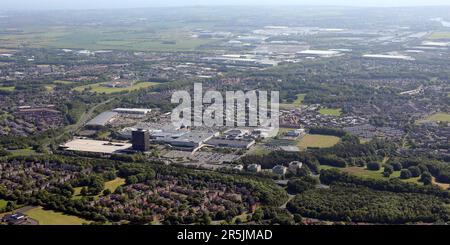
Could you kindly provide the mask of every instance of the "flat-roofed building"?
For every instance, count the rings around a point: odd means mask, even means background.
[[[153,110],[149,109],[133,108],[117,108],[112,111],[115,112],[123,114],[135,114],[144,115],[149,113]]]
[[[91,127],[101,127],[105,126],[113,120],[118,114],[117,112],[105,111],[107,112],[103,112],[91,120],[86,124],[86,126]]]
[[[327,57],[332,57],[341,55],[341,52],[334,50],[306,50],[302,51],[296,53],[299,55],[304,56],[310,56]]]
[[[229,148],[244,149],[248,149],[256,143],[255,140],[251,139],[240,139],[232,140],[220,138],[215,138],[213,139],[209,140],[205,143],[214,147],[223,148]]]
[[[113,154],[119,154],[129,150],[132,148],[132,144],[116,142],[102,141],[87,139],[75,139],[70,141],[65,144],[60,146],[60,148],[69,151],[90,152],[94,153]]]
[[[205,142],[218,135],[218,132],[200,131],[191,131],[187,132],[178,131],[174,132],[156,132],[151,134],[150,137],[154,142],[158,143],[167,144],[172,148],[177,150],[188,151],[194,151],[202,146]]]

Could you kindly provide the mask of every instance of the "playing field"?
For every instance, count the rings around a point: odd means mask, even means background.
[[[62,213],[49,210],[45,210],[41,207],[38,207],[25,212],[26,216],[27,215],[31,218],[37,221],[41,225],[80,225],[89,223],[91,222],[75,216],[67,215]]]
[[[304,150],[308,148],[308,147],[317,148],[326,148],[331,147],[339,143],[340,139],[340,138],[334,136],[322,135],[317,135],[307,134],[300,140],[298,145],[300,149]]]
[[[319,110],[319,113],[323,115],[340,116],[341,116],[342,112],[342,109],[324,108],[323,108]]]
[[[91,91],[89,92],[101,93],[112,94],[110,93],[128,92],[150,87],[158,84],[160,83],[152,82],[139,82],[141,83],[136,83],[133,85],[129,87],[123,88],[113,88],[102,86],[102,85],[107,83],[99,83],[81,86],[74,88],[75,91],[82,92],[86,90]]]
[[[419,123],[432,122],[450,122],[450,114],[446,113],[436,113],[430,116],[425,119],[419,121]]]

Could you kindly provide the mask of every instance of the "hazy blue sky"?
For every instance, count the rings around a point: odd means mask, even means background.
[[[433,5],[450,5],[450,0],[0,0],[0,10],[3,9],[81,9],[104,8],[125,8],[148,7],[185,6],[200,5],[333,5],[356,6],[410,6]]]

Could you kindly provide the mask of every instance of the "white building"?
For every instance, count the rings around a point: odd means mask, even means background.
[[[342,54],[338,51],[334,50],[305,50],[303,51],[297,52],[298,55],[305,56],[312,56],[317,57],[315,56],[322,57],[332,57],[341,55]]]
[[[147,114],[151,112],[151,109],[147,109],[131,108],[117,108],[112,111],[115,112],[123,114],[138,114],[143,115]]]

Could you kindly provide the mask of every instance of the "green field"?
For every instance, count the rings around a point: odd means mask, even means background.
[[[450,32],[434,32],[427,38],[434,40],[440,40],[445,39],[450,40]]]
[[[109,189],[112,193],[113,192],[120,186],[124,185],[125,183],[125,179],[121,178],[117,178],[115,179],[104,183],[105,189]],[[83,187],[77,187],[75,188],[74,189],[74,193],[72,199],[76,200],[82,198],[81,193],[81,191]],[[94,199],[98,199],[102,194],[101,192],[99,195],[95,196],[94,197],[93,195]]]
[[[52,92],[56,86],[57,85],[51,84],[49,85],[45,85],[44,87],[48,92]]]
[[[294,109],[300,106],[303,102],[305,98],[306,94],[303,94],[301,93],[296,95],[297,97],[297,99],[291,103],[284,103],[280,104],[280,108],[283,109],[288,109],[286,110]]]
[[[104,27],[100,28],[96,27],[77,27],[77,28],[62,26],[42,28],[23,28],[23,33],[11,34],[2,36],[2,46],[6,48],[16,49],[22,46],[37,48],[45,47],[50,48],[84,49],[91,50],[124,50],[147,51],[193,51],[203,45],[217,42],[218,40],[194,38],[188,28],[182,28],[168,27],[166,22],[157,23],[151,29],[144,27]]]
[[[323,115],[340,116],[342,115],[342,109],[338,108],[339,109],[327,108],[323,108],[319,110],[319,113]]]
[[[30,148],[25,149],[11,150],[10,149],[11,156],[28,156],[37,155],[38,153],[32,149]]]
[[[9,86],[11,87],[0,87],[0,91],[6,91],[10,92],[15,91],[15,87],[13,86]]]
[[[4,210],[2,209],[6,208],[8,201],[4,200],[5,199],[0,199],[0,210]]]
[[[298,145],[300,149],[304,150],[308,148],[308,147],[317,148],[326,148],[331,147],[339,143],[340,139],[340,138],[334,136],[322,135],[317,135],[307,134],[299,141]]]
[[[125,179],[121,178],[116,178],[116,179],[109,181],[105,183],[105,189],[109,189],[112,193],[113,192],[120,186],[124,185],[125,183]]]
[[[104,83],[99,83],[81,86],[74,88],[75,91],[82,92],[86,90],[91,91],[89,92],[104,93],[108,94],[122,92],[133,91],[145,88],[148,88],[156,85],[160,83],[152,82],[144,82],[136,83],[130,87],[124,88],[111,88],[102,86],[102,85],[108,83],[106,82],[102,82]]]
[[[368,178],[382,180],[392,179],[396,178],[400,178],[400,171],[394,171],[394,173],[388,178],[384,177],[383,174],[383,170],[384,172],[383,166],[380,170],[376,171],[371,171],[364,167],[353,167],[339,168],[331,166],[324,165],[320,165],[320,170],[325,169],[325,170],[332,169],[338,169],[349,174],[357,176],[363,178]],[[419,181],[420,177],[414,177],[416,178],[405,179],[399,179],[405,182],[421,184]]]
[[[56,80],[52,83],[62,85],[68,85],[73,84],[76,82],[68,81],[60,80]]]
[[[450,122],[450,114],[446,113],[436,113],[422,120],[418,121],[418,123],[433,122]]]
[[[41,207],[38,207],[25,212],[26,216],[27,215],[31,218],[37,221],[41,225],[80,225],[90,223],[90,222],[84,219],[75,216],[67,215],[62,213],[49,210],[45,210]]]

